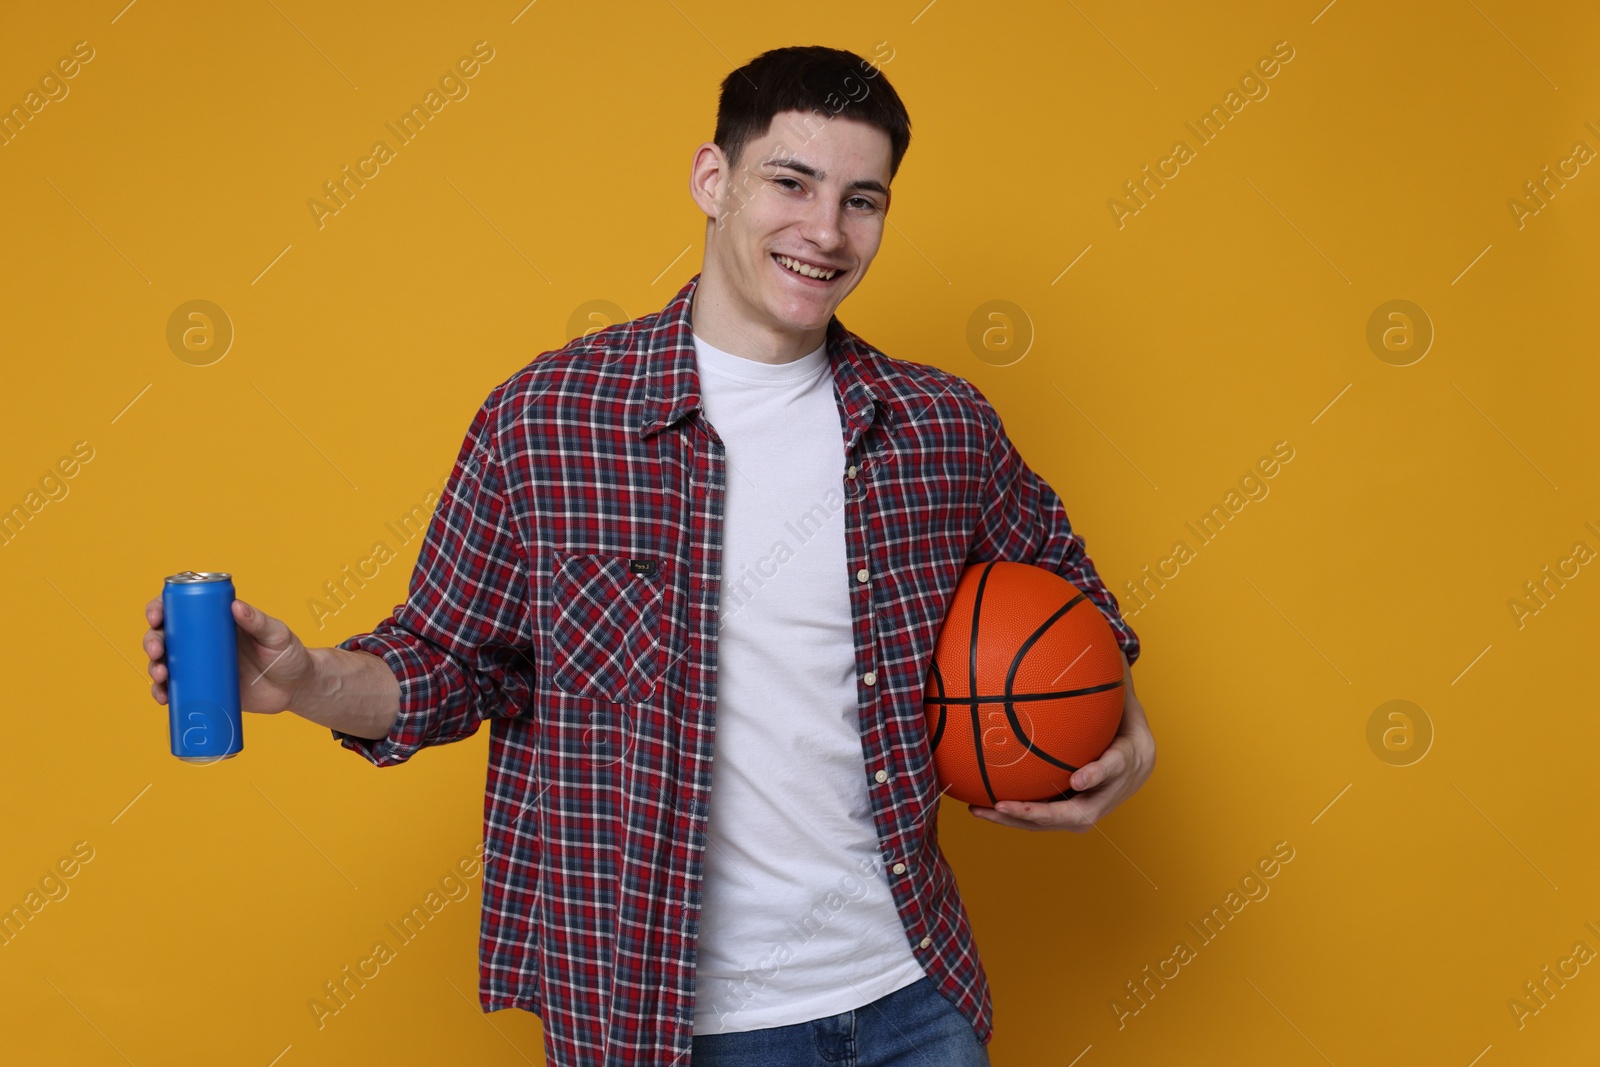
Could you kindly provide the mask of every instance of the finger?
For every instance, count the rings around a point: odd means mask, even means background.
[[[240,626],[255,640],[270,648],[277,648],[286,643],[284,638],[288,631],[286,624],[254,608],[246,602],[236,599],[232,606],[234,616]]]
[[[972,806],[968,809],[973,815],[985,821],[1024,830],[1041,830],[1047,828],[1037,823],[1018,818],[989,807]]]
[[[1011,801],[1000,801],[994,806],[994,810],[1001,814],[1032,823],[1043,821],[1047,818],[1047,814],[1044,810],[1045,805],[1033,802]]]
[[[150,626],[156,628],[161,626],[163,615],[163,604],[161,598],[155,598],[148,602],[145,608],[145,616]]]
[[[1036,828],[1046,829],[1067,828],[1081,831],[1087,829],[1092,820],[1088,814],[1088,807],[1075,797],[1063,801],[1043,802],[1003,802],[997,806],[1006,814]]]
[[[158,704],[164,705],[168,702],[166,686],[158,683],[152,684],[151,689],[152,696]]]
[[[1122,749],[1114,743],[1100,758],[1079,768],[1071,777],[1072,788],[1080,792],[1099,785],[1107,779],[1122,773],[1126,767],[1127,759]]]
[[[142,642],[142,647],[150,660],[161,660],[164,655],[164,632],[159,630],[148,630]]]
[[[148,666],[147,671],[154,682],[158,683],[162,683],[168,680],[169,671],[167,665],[159,661],[151,661]]]
[[[1101,803],[1089,803],[1077,797],[1070,797],[1065,800],[1004,800],[996,805],[1003,813],[1039,830],[1073,830],[1078,833],[1088,830],[1098,818],[1102,807]]]

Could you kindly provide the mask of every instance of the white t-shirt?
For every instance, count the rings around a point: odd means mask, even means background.
[[[784,365],[766,364],[721,351],[694,336],[704,413],[727,450],[714,760],[698,945],[694,1034],[743,1031],[791,1024],[852,1010],[924,977],[891,896],[872,813],[857,710],[857,685],[844,528],[843,429],[825,346]]]

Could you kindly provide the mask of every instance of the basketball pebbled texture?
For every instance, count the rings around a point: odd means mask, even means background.
[[[969,804],[989,806],[1000,800],[1047,801],[1071,798],[1070,776],[1077,768],[1101,756],[1120,726],[1124,697],[1124,663],[1111,627],[1093,601],[1059,574],[1030,564],[994,560],[965,568],[936,644],[925,692],[929,736],[938,777],[950,795]]]

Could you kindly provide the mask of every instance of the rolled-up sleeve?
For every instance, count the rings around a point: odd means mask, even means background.
[[[1085,540],[1073,531],[1062,502],[1049,484],[1029,467],[1007,435],[1001,417],[974,384],[962,380],[990,430],[989,478],[979,504],[981,515],[967,559],[968,564],[996,560],[1021,562],[1043,567],[1061,575],[1084,593],[1096,604],[1111,626],[1114,635],[1130,666],[1139,658],[1141,645],[1137,634],[1122,617],[1117,600],[1100,577],[1086,550]]]
[[[526,557],[514,533],[493,433],[493,414],[499,394],[497,389],[475,416],[424,538],[405,602],[370,632],[349,637],[337,647],[371,653],[385,660],[400,684],[400,712],[389,734],[381,739],[362,738],[334,730],[334,738],[380,767],[402,763],[423,747],[459,741],[473,734],[485,718],[517,716],[527,710],[537,678],[532,637],[532,592]]]

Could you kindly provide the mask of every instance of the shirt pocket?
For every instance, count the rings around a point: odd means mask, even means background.
[[[551,589],[555,608],[552,630],[552,681],[557,688],[571,695],[620,702],[638,702],[650,698],[662,671],[660,625],[664,585],[661,561],[655,558],[605,554],[570,554],[557,552]]]

